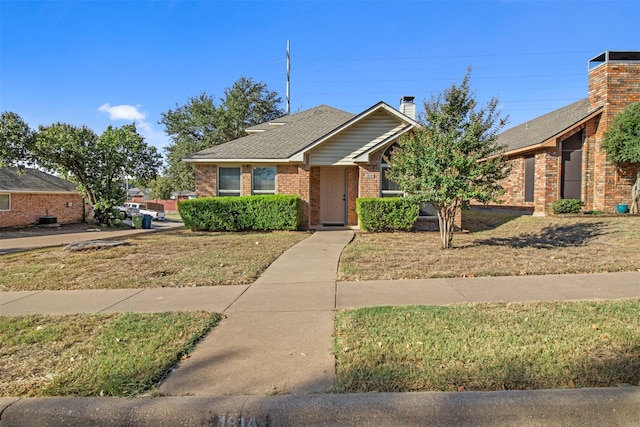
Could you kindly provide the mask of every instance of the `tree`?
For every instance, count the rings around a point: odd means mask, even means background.
[[[0,117],[0,167],[7,166],[15,166],[23,170],[27,160],[28,150],[32,145],[34,141],[35,134],[18,114],[11,112],[3,112]]]
[[[498,101],[494,98],[483,107],[479,107],[469,86],[470,74],[470,69],[459,86],[453,85],[437,96],[424,103],[424,112],[418,117],[422,126],[414,129],[413,133],[402,137],[387,159],[388,166],[387,177],[396,183],[405,194],[419,203],[431,203],[438,212],[439,226],[443,249],[449,249],[453,238],[455,216],[464,203],[470,200],[486,203],[497,200],[504,190],[498,183],[508,175],[508,165],[499,154],[502,148],[496,142],[498,134],[506,119],[501,121],[497,107]]]
[[[632,187],[631,203],[630,212],[634,214],[639,213],[640,193],[640,101],[630,105],[621,113],[614,117],[607,132],[605,134],[602,146],[607,155],[607,160],[619,165],[627,163],[636,164],[636,180]]]
[[[166,177],[158,176],[150,182],[150,186],[151,192],[151,196],[153,199],[168,200],[173,190],[169,181]]]
[[[126,174],[142,181],[154,178],[161,163],[161,158],[155,147],[147,145],[138,133],[134,124],[114,128],[110,126],[98,137],[93,131],[85,126],[79,127],[62,123],[57,123],[49,126],[40,126],[30,156],[42,167],[71,177],[78,185],[78,189],[93,207],[95,218],[99,223],[111,225],[116,216],[113,207],[123,202],[127,196],[121,182]]]
[[[189,98],[186,104],[162,114],[161,124],[165,125],[165,133],[171,138],[171,144],[165,148],[167,159],[167,167],[164,172],[175,190],[195,190],[195,170],[192,165],[182,162],[183,158],[191,154],[246,135],[246,128],[281,116],[283,112],[277,107],[281,101],[276,92],[269,91],[264,83],[242,77],[230,88],[224,89],[225,97],[220,99],[218,105],[214,98],[204,92],[196,97]]]

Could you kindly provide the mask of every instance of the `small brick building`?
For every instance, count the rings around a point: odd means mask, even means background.
[[[75,184],[37,170],[27,168],[24,174],[19,174],[16,168],[0,168],[0,228],[29,226],[37,224],[41,216],[56,216],[58,223],[76,223],[85,221],[85,208],[83,199],[76,189]]]
[[[619,167],[607,161],[601,143],[612,119],[629,105],[640,101],[640,51],[607,51],[589,61],[589,84],[588,97],[572,104],[505,131],[499,137],[499,143],[507,147],[507,155],[513,169],[503,184],[507,191],[503,201],[508,206],[533,210],[534,214],[543,214],[549,212],[551,203],[560,198],[583,200],[585,209],[613,212],[618,203],[629,203],[638,165],[623,165]]]
[[[267,194],[296,194],[302,198],[301,228],[315,228],[334,225],[357,226],[356,198],[395,196],[401,194],[395,185],[384,177],[384,153],[402,136],[418,125],[415,119],[414,97],[402,97],[399,111],[381,102],[356,115],[324,105],[249,128],[247,136],[190,155],[183,161],[193,164],[196,170],[196,192],[198,197]],[[421,229],[437,223],[436,214],[430,206],[424,206],[421,213]]]

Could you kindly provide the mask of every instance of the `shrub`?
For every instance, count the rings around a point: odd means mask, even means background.
[[[356,207],[361,229],[365,231],[379,232],[384,231],[411,230],[419,215],[419,208],[418,204],[407,198],[394,197],[396,198],[361,198],[356,200]]]
[[[296,230],[300,224],[301,204],[299,196],[289,195],[262,195],[258,196],[226,197],[215,197],[201,198],[182,201],[178,203],[178,210],[185,226],[193,231],[233,231],[256,230]]]
[[[575,214],[580,212],[584,204],[581,200],[577,199],[558,199],[552,203],[551,207],[554,214]]]

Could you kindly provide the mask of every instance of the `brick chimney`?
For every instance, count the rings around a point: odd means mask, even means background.
[[[413,120],[417,119],[416,118],[416,106],[414,101],[416,97],[412,96],[402,96],[401,99],[399,111],[405,115]]]
[[[604,106],[603,116],[607,124],[618,113],[625,109],[630,104],[640,101],[640,51],[606,51],[589,61],[589,102],[592,109]]]

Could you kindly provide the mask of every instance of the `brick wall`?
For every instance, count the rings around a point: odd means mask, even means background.
[[[198,197],[213,197],[217,195],[217,165],[205,165],[199,164],[195,165],[196,177],[195,191]]]
[[[369,155],[369,163],[359,166],[359,189],[358,193],[360,198],[380,197],[381,171],[381,163],[384,150],[383,149]]]
[[[629,165],[620,168],[606,161],[606,154],[601,147],[602,141],[612,119],[630,104],[640,101],[640,63],[625,63],[607,62],[589,71],[589,100],[592,108],[604,107],[601,120],[593,134],[593,144],[594,148],[593,159],[594,165],[593,208],[614,213],[616,204],[629,202],[631,195],[631,186],[626,178],[629,173],[633,173],[633,167]]]
[[[353,226],[358,225],[358,219],[356,209],[356,198],[358,197],[359,185],[359,168],[355,167],[350,167],[346,169],[347,177],[347,225]]]
[[[84,222],[83,209],[83,198],[78,194],[33,194],[15,193],[11,195],[11,211],[0,211],[0,228],[7,227],[19,227],[33,225],[37,224],[40,217],[47,215],[56,216],[59,224]],[[86,210],[88,217],[90,210],[88,206]],[[69,202],[73,206],[67,206]]]

